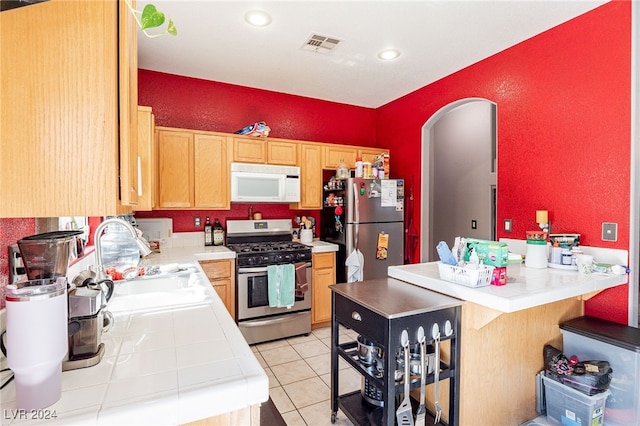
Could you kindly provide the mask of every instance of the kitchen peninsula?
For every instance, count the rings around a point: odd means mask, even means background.
[[[583,315],[583,302],[598,292],[627,282],[627,275],[600,274],[582,275],[575,271],[552,269],[532,269],[520,264],[508,265],[508,283],[503,286],[492,286],[472,288],[440,280],[436,262],[389,267],[389,276],[417,286],[463,300],[460,334],[460,425],[516,425],[537,416],[535,409],[535,376],[543,367],[542,349],[546,343],[562,349],[561,335],[558,323]]]

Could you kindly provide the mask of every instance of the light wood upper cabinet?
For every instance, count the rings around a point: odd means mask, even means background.
[[[382,153],[387,153],[390,151],[382,148],[359,148],[358,151],[358,156],[362,158],[364,162],[365,161],[368,161],[372,163],[374,162],[376,156],[377,156]]]
[[[139,192],[138,143],[138,128],[137,119],[138,115],[137,56],[137,24],[125,1],[119,1],[119,8],[119,59],[119,114],[120,126],[119,130],[120,144],[120,173],[121,201],[123,205],[135,207],[138,203]]]
[[[205,132],[186,131],[159,127],[157,134],[157,169],[158,179],[157,187],[158,199],[157,208],[177,209],[230,209],[229,182],[229,164],[231,159],[229,153],[229,140],[226,136]]]
[[[194,206],[199,208],[204,207],[214,209],[230,209],[230,184],[229,159],[227,151],[228,141],[226,137],[206,134],[195,134],[194,139]]]
[[[300,194],[300,202],[289,205],[295,209],[322,209],[322,186],[323,182],[322,175],[322,145],[318,144],[307,144],[301,143],[298,147],[298,152],[300,171],[300,185],[301,189]]]
[[[119,3],[111,1],[74,2],[59,0],[45,2],[0,13],[0,79],[2,86],[0,101],[0,217],[100,216],[118,214],[120,205],[118,179],[119,157],[119,97],[129,97],[137,75],[126,85],[118,86],[118,66],[130,66],[118,61],[118,21]],[[128,40],[129,46],[135,53],[135,40]]]
[[[342,145],[324,144],[323,147],[324,152],[323,157],[323,163],[322,165],[323,169],[335,170],[340,163],[341,160],[344,160],[348,167],[351,169],[355,168],[355,163],[358,151],[357,147],[346,146]]]
[[[298,164],[297,157],[298,143],[294,142],[267,140],[267,164],[297,166]]]
[[[158,178],[158,208],[191,208],[194,198],[193,193],[194,168],[193,133],[186,131],[158,130],[157,174]]]
[[[140,159],[140,168],[138,171],[141,177],[140,181],[141,185],[139,189],[141,193],[138,198],[137,206],[134,208],[138,211],[148,211],[153,209],[155,198],[155,191],[156,181],[155,183],[156,160],[154,156],[154,130],[155,126],[154,117],[151,107],[143,106],[138,106],[138,136],[137,140],[138,146],[138,156]]]
[[[235,136],[233,139],[233,162],[250,163],[258,163],[262,164],[266,163],[267,158],[266,151],[266,140],[255,137],[239,137]]]

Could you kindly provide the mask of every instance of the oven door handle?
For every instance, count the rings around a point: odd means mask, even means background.
[[[266,266],[263,267],[242,267],[238,269],[238,274],[250,274],[248,273],[257,274],[264,274],[268,271]],[[305,266],[307,267],[305,268],[309,268],[313,267],[311,262],[306,262]]]

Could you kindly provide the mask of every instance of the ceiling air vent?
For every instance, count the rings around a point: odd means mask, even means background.
[[[314,51],[318,53],[329,54],[333,52],[341,41],[336,38],[315,34],[311,34],[302,47],[305,51],[306,50]]]

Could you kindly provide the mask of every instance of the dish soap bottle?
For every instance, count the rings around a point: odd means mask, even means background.
[[[216,218],[214,222],[213,229],[213,245],[216,246],[223,246],[224,244],[224,229],[219,220],[219,219]]]
[[[212,246],[214,245],[213,232],[213,227],[211,223],[210,222],[210,218],[206,216],[206,222],[204,226],[204,245],[207,246]]]

